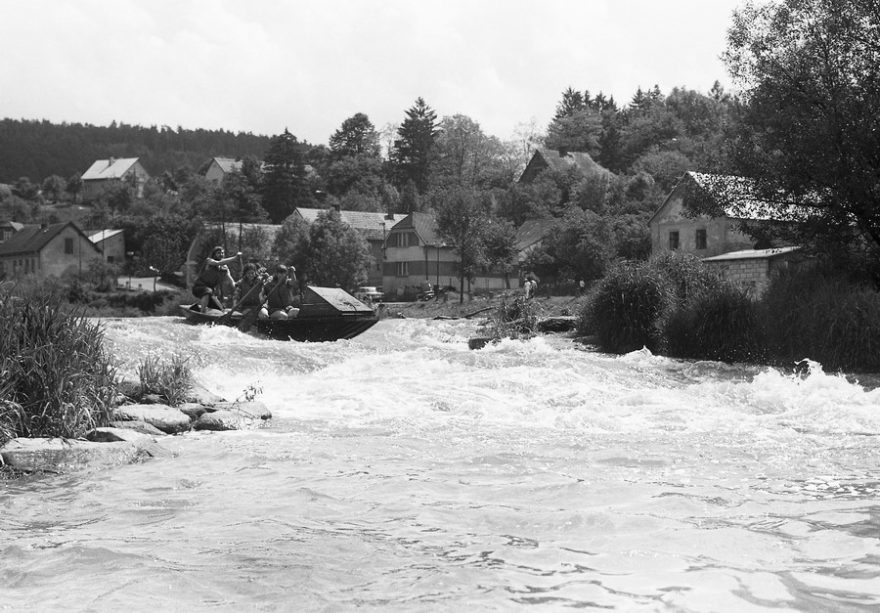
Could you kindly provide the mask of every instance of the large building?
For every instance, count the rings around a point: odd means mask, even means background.
[[[71,222],[57,224],[24,226],[0,244],[0,278],[27,275],[32,275],[42,278],[50,276],[60,277],[67,273],[81,273],[87,270],[89,263],[92,259],[101,257],[101,251],[77,225]]]
[[[89,202],[97,198],[100,193],[109,187],[122,184],[129,186],[136,197],[142,197],[144,184],[148,181],[150,177],[137,158],[112,158],[97,160],[90,166],[82,176],[82,197],[84,202]]]
[[[738,285],[750,289],[757,296],[766,288],[773,273],[801,259],[799,251],[795,246],[755,239],[743,229],[745,224],[755,227],[762,225],[769,226],[787,223],[774,218],[771,212],[775,208],[757,196],[753,183],[748,178],[688,172],[679,181],[649,221],[653,256],[672,250],[693,254],[721,272],[724,277]],[[715,210],[714,215],[696,212]]]

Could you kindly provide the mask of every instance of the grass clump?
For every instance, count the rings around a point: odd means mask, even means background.
[[[653,351],[657,350],[660,339],[656,323],[661,315],[668,309],[674,298],[671,285],[658,271],[647,264],[623,264],[614,268],[599,283],[586,303],[581,318],[581,329],[588,329],[596,336],[599,347],[604,351],[615,353],[624,353],[646,347]]]
[[[155,357],[145,358],[138,367],[139,387],[138,392],[141,397],[152,394],[160,396],[171,406],[178,406],[186,402],[193,385],[193,378],[187,359],[176,355],[168,361],[161,361]]]
[[[690,298],[682,301],[665,316],[659,323],[663,340],[663,353],[675,357],[712,360],[728,362],[747,362],[763,361],[768,356],[763,340],[761,321],[757,306],[751,299],[746,291],[725,283],[713,284],[701,291],[691,293]]]
[[[88,320],[78,311],[68,307],[56,289],[49,285],[18,285],[7,284],[0,288],[0,354],[0,440],[15,437],[80,437],[89,430],[108,423],[117,389],[116,372],[103,348],[103,331],[99,325]]]
[[[761,302],[767,329],[767,343],[774,361],[788,366],[805,358],[820,362],[826,370],[839,370],[865,372],[880,372],[880,292],[865,284],[848,279],[837,271],[821,267],[785,272],[774,278]]]

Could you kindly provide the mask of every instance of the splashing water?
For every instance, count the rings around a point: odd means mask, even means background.
[[[256,390],[275,415],[268,428],[252,432],[192,433],[162,440],[174,456],[116,469],[0,483],[0,611],[78,610],[265,611],[370,609],[386,611],[599,608],[632,611],[876,611],[880,604],[880,392],[812,367],[799,376],[770,369],[672,360],[641,351],[618,357],[589,352],[558,336],[503,342],[473,352],[466,345],[476,326],[470,321],[385,320],[350,342],[306,344],[260,340],[227,328],[190,327],[172,318],[105,321],[109,348],[129,376],[144,356],[186,356],[200,382],[231,400]]]

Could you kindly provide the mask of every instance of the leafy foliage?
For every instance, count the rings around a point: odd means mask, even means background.
[[[794,217],[803,221],[797,228],[801,244],[837,244],[864,240],[870,243],[875,261],[880,251],[880,136],[880,12],[876,1],[854,0],[785,0],[769,4],[749,5],[736,13],[728,38],[726,62],[745,93],[746,100],[735,151],[739,172],[756,178],[764,194],[771,200],[797,204],[791,209]]]
[[[319,214],[315,222],[310,225],[298,218],[291,218],[284,223],[275,240],[274,251],[280,261],[291,262],[296,265],[301,279],[311,284],[325,286],[335,286],[351,289],[363,283],[367,277],[367,271],[372,265],[372,257],[365,239],[341,219],[337,211],[331,209]]]

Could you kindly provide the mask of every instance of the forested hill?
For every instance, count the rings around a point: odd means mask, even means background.
[[[96,159],[138,157],[147,171],[154,176],[183,167],[196,170],[213,156],[240,158],[249,154],[261,159],[268,148],[270,137],[248,133],[236,133],[220,130],[145,127],[113,123],[107,126],[73,123],[55,124],[45,120],[18,120],[6,118],[0,121],[0,183],[12,183],[22,177],[37,181],[54,174],[66,179],[76,173],[83,173]]]

